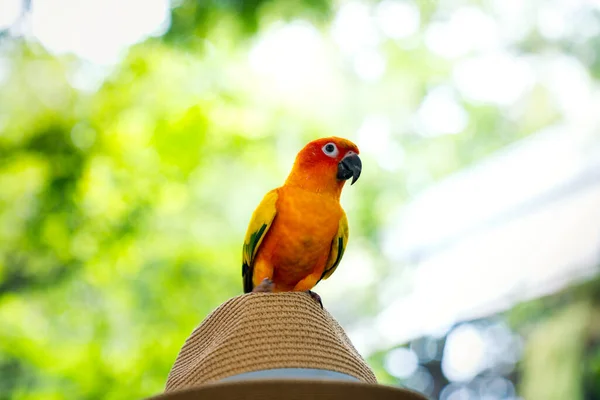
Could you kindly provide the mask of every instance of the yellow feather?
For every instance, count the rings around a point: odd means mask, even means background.
[[[339,222],[338,231],[333,241],[332,241],[330,253],[321,279],[326,279],[331,276],[339,264],[343,256],[349,236],[349,232],[348,221],[345,213],[342,209],[342,215]]]
[[[278,198],[278,194],[277,189],[273,189],[266,194],[252,215],[246,234],[243,247],[243,259],[242,274],[244,282],[244,290],[246,293],[252,291],[252,280],[254,259],[259,247],[271,226],[276,215],[276,205]]]

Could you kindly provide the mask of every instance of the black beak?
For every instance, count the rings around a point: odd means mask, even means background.
[[[338,164],[337,179],[340,180],[347,180],[352,178],[351,186],[357,181],[360,176],[362,168],[362,164],[360,159],[357,154],[351,153],[343,158]]]

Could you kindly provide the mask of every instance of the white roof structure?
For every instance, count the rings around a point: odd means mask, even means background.
[[[599,272],[600,258],[600,130],[560,126],[548,129],[514,144],[469,169],[459,172],[427,190],[406,207],[390,227],[386,235],[385,252],[394,265],[409,265],[397,274],[386,278],[389,288],[381,293],[393,293],[393,287],[404,281],[413,282],[407,295],[380,300],[387,305],[375,320],[376,329],[369,329],[368,335],[350,331],[352,338],[366,354],[377,349],[385,349],[420,336],[444,334],[455,322],[484,316],[505,310],[518,303],[554,292],[573,283],[590,278]]]

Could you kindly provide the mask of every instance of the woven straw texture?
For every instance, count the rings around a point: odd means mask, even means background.
[[[183,346],[168,376],[165,392],[173,391],[215,382],[226,377],[253,371],[277,368],[311,368],[332,370],[353,376],[366,383],[377,383],[373,373],[351,343],[342,328],[328,312],[322,309],[308,294],[301,292],[284,292],[280,293],[251,293],[232,298],[213,311],[193,332]]]

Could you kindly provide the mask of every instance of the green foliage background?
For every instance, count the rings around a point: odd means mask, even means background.
[[[241,293],[240,261],[241,245],[249,216],[264,193],[282,182],[298,149],[310,139],[333,134],[352,138],[364,115],[375,110],[398,122],[408,119],[430,87],[448,79],[454,63],[438,57],[422,45],[404,47],[389,39],[380,45],[388,59],[387,73],[379,83],[362,82],[352,74],[345,59],[326,38],[331,57],[338,66],[332,104],[321,114],[309,103],[282,102],[269,88],[261,87],[248,71],[247,53],[256,38],[276,20],[303,19],[326,31],[335,5],[326,0],[280,1],[184,1],[173,8],[171,26],[165,34],[136,45],[96,88],[77,89],[76,74],[89,66],[72,56],[48,54],[40,44],[5,34],[0,37],[0,51],[10,63],[9,75],[0,84],[0,399],[114,399],[139,398],[160,392],[181,344],[203,317],[223,301]],[[469,124],[461,134],[423,138],[408,127],[395,129],[392,140],[404,153],[402,169],[382,169],[375,154],[364,154],[364,178],[343,196],[352,231],[350,246],[359,244],[373,256],[380,280],[391,267],[380,255],[380,231],[392,210],[428,185],[559,119],[561,114],[544,87],[535,87],[510,119],[500,107],[460,101],[469,114]],[[533,30],[514,51],[529,53],[564,51],[578,57],[583,45],[546,41]],[[378,311],[368,292],[376,290],[376,283],[356,297],[357,310],[337,306],[343,322]],[[431,22],[437,4],[419,1],[423,27]],[[597,54],[583,59],[592,75],[598,76],[600,61]],[[392,381],[376,358],[374,367],[384,382]]]

